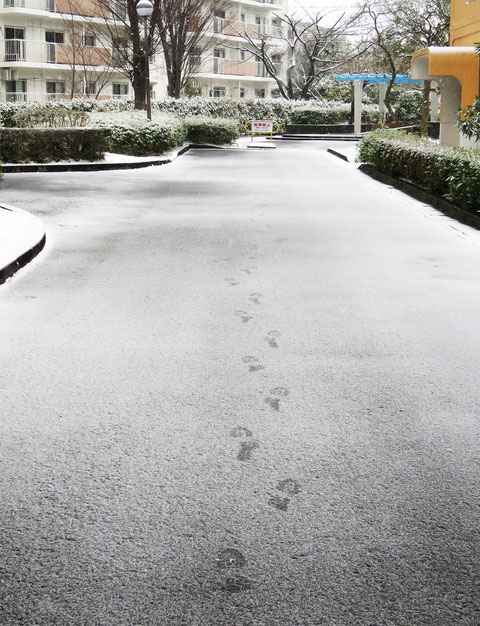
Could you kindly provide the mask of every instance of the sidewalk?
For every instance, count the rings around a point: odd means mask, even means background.
[[[16,272],[30,261],[43,249],[46,240],[44,224],[41,220],[27,212],[10,205],[0,204],[0,284],[2,284]]]

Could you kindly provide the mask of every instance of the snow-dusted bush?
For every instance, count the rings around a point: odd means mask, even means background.
[[[381,129],[368,134],[359,142],[358,153],[359,160],[372,166],[378,171],[398,179],[407,179],[433,193],[445,196],[458,206],[473,213],[480,212],[480,150],[443,147],[429,140],[400,131]]]
[[[350,122],[351,108],[349,104],[337,104],[326,107],[317,107],[305,106],[292,111],[290,118],[291,124],[321,125],[344,124]],[[362,119],[363,123],[373,123],[378,120],[378,108],[374,106],[364,106],[362,110]]]
[[[186,122],[188,130],[188,140],[197,143],[228,144],[236,140],[240,135],[239,125],[236,121],[223,118],[217,118],[201,116],[186,117]]]
[[[86,160],[93,161],[103,159],[108,143],[108,133],[100,129],[68,128],[0,128],[0,159],[5,162],[18,163],[33,161],[40,163],[45,163],[53,161],[72,160]]]
[[[329,103],[317,103],[313,101],[277,99],[272,100],[258,99],[206,98],[198,96],[194,97],[178,99],[168,98],[164,100],[152,102],[152,108],[161,112],[177,114],[181,117],[200,116],[220,117],[230,119],[235,121],[243,126],[247,120],[274,120],[280,123],[281,130],[285,130],[285,126],[290,120],[293,112],[299,109],[328,110],[333,109],[332,116],[336,115],[335,110],[340,106],[344,112],[346,122],[349,115],[349,105],[335,102]],[[28,102],[24,103],[0,103],[0,126],[13,126],[12,119],[19,111],[30,111],[31,116],[36,112],[52,117],[52,111],[58,111],[60,116],[63,111],[102,112],[111,112],[134,111],[134,101],[108,99],[102,100],[85,99],[58,100],[47,103]],[[369,107],[365,107],[365,121],[369,123]]]
[[[109,133],[109,148],[112,152],[137,155],[154,154],[160,154],[183,143],[186,139],[187,133],[187,127],[184,121],[177,116],[171,114],[155,112],[149,122],[144,111],[119,112],[102,113],[96,112],[91,114],[90,127],[107,129]]]
[[[422,111],[423,93],[418,90],[409,90],[407,91],[403,91],[394,107],[395,113],[395,118],[399,121],[411,124],[417,124],[421,121],[422,115]]]
[[[38,107],[27,107],[19,109],[12,114],[10,118],[10,126],[18,128],[37,128],[41,127],[54,128],[63,128],[84,127],[88,123],[89,115],[86,111],[80,110],[74,110],[63,107],[56,107],[46,104]]]

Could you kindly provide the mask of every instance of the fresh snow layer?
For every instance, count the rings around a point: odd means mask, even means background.
[[[45,233],[44,223],[41,220],[27,212],[7,204],[0,204],[0,268],[2,269],[9,265],[40,242]]]

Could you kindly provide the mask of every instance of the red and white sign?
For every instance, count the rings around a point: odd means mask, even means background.
[[[273,131],[273,122],[271,121],[252,121],[251,124],[251,132],[256,133],[272,133]]]

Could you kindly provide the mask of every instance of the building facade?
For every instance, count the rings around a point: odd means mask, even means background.
[[[268,49],[278,72],[282,73],[282,55],[284,51],[282,36],[282,26],[276,14],[286,13],[286,3],[282,0],[259,1],[253,0],[231,0],[225,8],[216,12],[210,32],[206,34],[197,54],[192,55],[192,86],[198,94],[207,97],[258,98],[269,98],[277,96],[277,84],[266,72],[262,61],[242,35],[246,32],[249,37],[260,45],[261,41],[266,41]]]
[[[419,79],[430,79],[435,81],[440,85],[441,93],[440,134],[440,144],[456,146],[471,146],[472,142],[457,129],[457,115],[460,108],[464,109],[473,103],[479,92],[479,58],[474,46],[480,42],[480,0],[452,0],[451,5],[450,36],[450,47],[430,47],[419,51],[414,54],[412,61],[412,78]]]
[[[0,44],[0,100],[5,101],[43,101],[85,96],[100,99],[133,97],[133,89],[116,58],[120,51],[123,23],[116,23],[114,29],[107,27],[113,17],[103,3],[96,0],[0,0],[0,35],[3,40]],[[246,30],[255,39],[269,38],[269,46],[279,46],[278,28],[273,12],[285,10],[280,0],[275,4],[253,0],[231,0],[224,11],[218,11],[212,23],[211,32],[205,34],[197,53],[190,56],[189,63],[193,72],[189,87],[196,93],[209,97],[249,97],[268,98],[275,94],[275,81],[266,75],[262,62],[248,51],[239,33]],[[166,78],[160,55],[156,56],[150,67],[152,97],[161,98],[166,97]],[[117,4],[114,9],[116,14],[123,9]],[[112,39],[112,31],[120,34]]]

